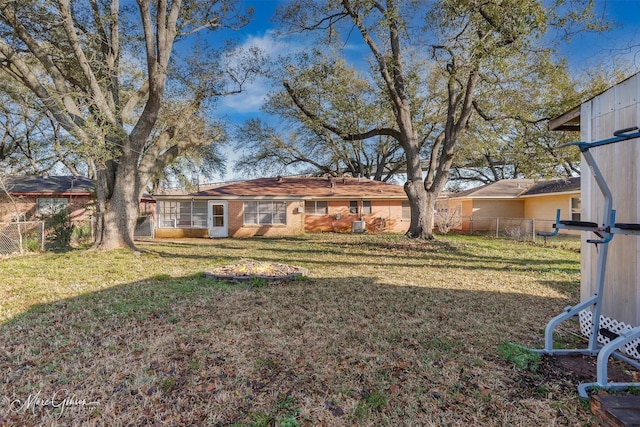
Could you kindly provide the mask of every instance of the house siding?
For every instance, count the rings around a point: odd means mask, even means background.
[[[475,200],[473,204],[473,217],[484,218],[524,218],[524,208],[522,200]]]
[[[37,202],[38,198],[65,198],[69,200],[68,207],[72,221],[79,221],[88,220],[93,213],[93,200],[86,196],[72,196],[50,195],[32,196],[16,196],[11,199],[6,196],[0,196],[0,222],[11,222],[18,215],[28,221],[40,220],[37,210]]]
[[[579,193],[573,194],[553,195],[524,198],[524,214],[525,218],[532,218],[536,220],[536,230],[539,232],[551,232],[554,230],[553,226],[555,222],[557,214],[557,210],[561,209],[561,220],[567,220],[571,219],[571,197],[580,197]],[[580,231],[572,230],[562,230],[562,234],[571,235],[580,235]]]
[[[352,221],[364,220],[367,232],[380,232],[403,233],[407,231],[410,223],[410,220],[402,220],[402,200],[371,200],[371,214],[350,214],[349,209],[349,201],[358,200],[360,210],[362,207],[362,200],[354,199],[346,200],[327,200],[328,213],[324,215],[305,215],[304,222],[304,229],[308,232],[352,232]],[[364,201],[370,201],[365,198]]]
[[[571,197],[580,197],[580,192],[561,194],[549,194],[525,197],[519,197],[515,199],[501,199],[457,198],[445,199],[438,202],[447,204],[449,210],[459,209],[461,214],[461,226],[455,228],[465,233],[478,232],[484,232],[495,229],[495,218],[502,218],[529,219],[535,221],[535,231],[552,231],[558,208],[562,213],[562,219],[569,219],[571,215]],[[563,234],[572,234],[576,235],[580,233],[573,230],[563,230]]]
[[[259,236],[278,237],[304,234],[304,212],[298,213],[298,208],[305,205],[299,201],[288,201],[286,211],[286,225],[244,225],[243,215],[244,201],[229,201],[228,219],[229,229],[229,236],[238,238]]]
[[[155,238],[209,238],[208,229],[196,228],[157,228],[155,231]]]

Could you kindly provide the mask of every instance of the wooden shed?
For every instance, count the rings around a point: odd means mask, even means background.
[[[640,126],[640,73],[621,82],[550,122],[549,127],[553,130],[579,130],[581,142],[591,142],[611,138],[616,130]],[[634,326],[640,324],[640,236],[616,235],[609,245],[602,309],[603,315]],[[592,154],[610,189],[613,197],[613,207],[616,211],[616,222],[640,224],[640,202],[639,198],[640,176],[637,169],[640,162],[640,140],[637,138],[617,143],[594,148]],[[581,166],[581,194],[583,219],[598,223],[602,222],[603,199],[597,187],[591,171],[583,158]],[[586,242],[586,237],[581,244],[581,300],[590,297],[595,291],[597,246]]]

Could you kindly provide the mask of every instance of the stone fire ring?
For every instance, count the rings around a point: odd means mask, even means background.
[[[287,282],[301,276],[308,274],[308,270],[302,267],[292,266],[285,264],[271,263],[256,261],[248,259],[244,259],[237,264],[218,267],[204,272],[205,276],[211,278],[222,281],[241,283],[246,282],[250,282],[256,279],[263,280],[270,284]]]

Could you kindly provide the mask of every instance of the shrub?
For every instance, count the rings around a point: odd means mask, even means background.
[[[50,248],[58,249],[67,248],[70,246],[71,238],[73,233],[74,227],[71,222],[68,210],[64,209],[45,217],[47,240]]]

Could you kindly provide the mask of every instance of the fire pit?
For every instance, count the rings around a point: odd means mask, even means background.
[[[211,270],[205,271],[205,276],[218,280],[236,282],[251,282],[255,280],[260,280],[269,283],[277,283],[286,282],[300,276],[307,275],[308,271],[304,268],[285,264],[274,263],[258,261],[250,259],[242,259],[238,264],[222,266]]]

